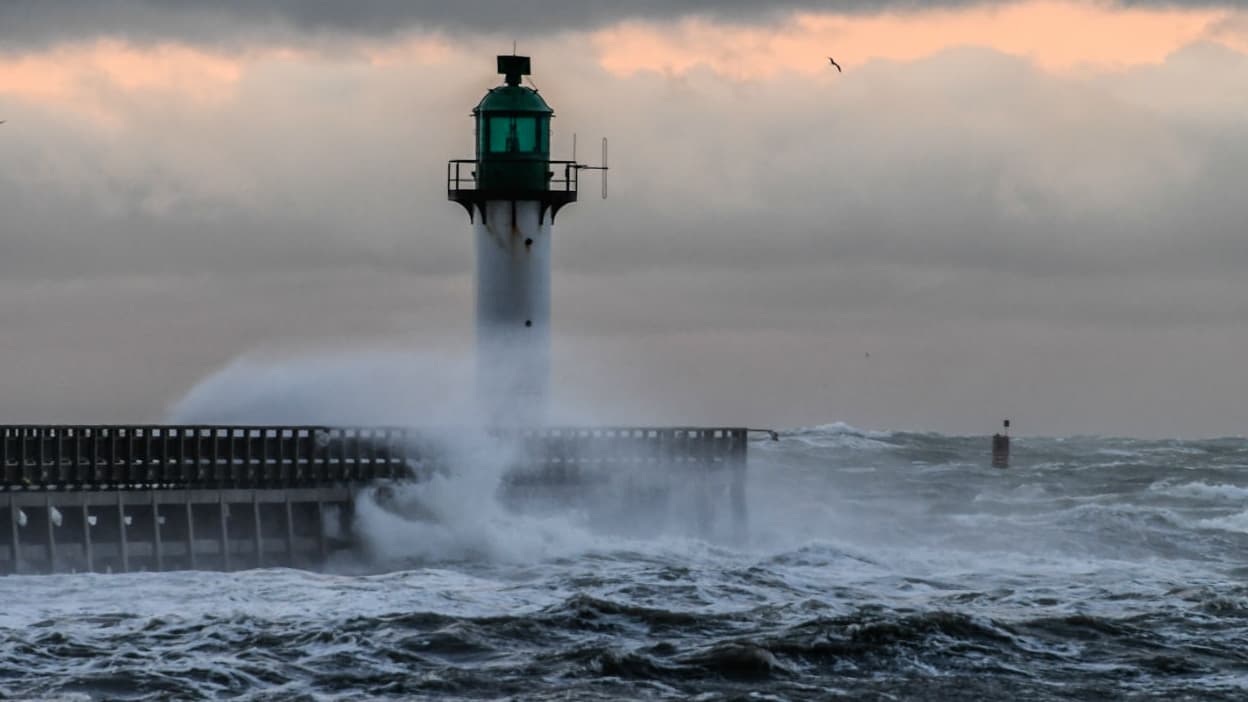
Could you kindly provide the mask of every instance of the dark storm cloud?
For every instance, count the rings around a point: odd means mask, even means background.
[[[676,3],[669,0],[519,0],[515,1],[483,0],[359,0],[351,3],[334,0],[223,0],[191,3],[178,0],[9,0],[0,5],[0,47],[15,50],[51,43],[103,36],[120,37],[139,42],[174,39],[192,42],[234,45],[274,38],[341,37],[375,37],[415,30],[461,31],[529,36],[564,30],[591,28],[627,19],[667,20],[690,16],[707,16],[730,21],[768,21],[799,10],[863,13],[1003,3],[999,0],[820,0],[684,0]],[[1204,1],[1148,0],[1120,0],[1124,6],[1248,6],[1243,0]]]
[[[102,35],[121,36],[138,41],[174,38],[197,42],[243,42],[277,34],[322,34],[352,36],[384,36],[403,31],[426,29],[533,33],[590,27],[630,18],[666,19],[699,14],[731,19],[756,20],[798,9],[832,9],[856,11],[919,6],[912,0],[840,0],[836,1],[800,0],[761,3],[750,0],[691,0],[675,3],[664,0],[644,0],[624,3],[607,0],[534,0],[507,2],[492,0],[368,0],[346,3],[335,0],[223,0],[211,3],[187,3],[176,0],[70,0],[42,2],[20,1],[0,6],[0,38],[11,47]]]

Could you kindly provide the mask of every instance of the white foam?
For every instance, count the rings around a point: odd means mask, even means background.
[[[894,436],[894,433],[861,429],[843,422],[832,423],[797,429],[783,434],[783,438],[789,438],[808,446],[816,448],[832,448],[856,450],[875,450],[893,448],[892,444],[884,441]]]
[[[1134,458],[1139,456],[1139,452],[1121,449],[1103,448],[1095,451],[1096,454],[1100,455],[1120,457],[1129,457]]]
[[[878,439],[885,439],[890,438],[895,435],[895,432],[863,429],[844,422],[835,422],[803,428],[794,431],[796,432],[816,432],[824,434],[846,434]]]
[[[1156,492],[1160,492],[1171,496],[1195,498],[1209,500],[1227,500],[1239,502],[1248,499],[1248,487],[1226,484],[1211,484],[1203,482],[1186,483],[1177,485],[1166,481],[1161,481],[1150,485],[1149,490]]]
[[[1200,528],[1213,529],[1235,532],[1248,533],[1248,511],[1243,511],[1238,513],[1222,517],[1199,520],[1197,524]]]

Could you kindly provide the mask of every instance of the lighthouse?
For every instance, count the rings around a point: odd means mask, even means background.
[[[497,69],[505,78],[504,84],[490,89],[474,109],[476,158],[448,161],[448,198],[464,207],[474,231],[476,294],[477,393],[489,423],[509,425],[541,423],[545,418],[550,379],[552,226],[561,208],[577,200],[578,171],[585,168],[574,161],[555,161],[550,159],[550,125],[555,113],[536,89],[522,85],[522,77],[531,73],[529,56],[498,56]]]

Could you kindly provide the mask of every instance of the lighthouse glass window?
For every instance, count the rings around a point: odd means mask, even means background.
[[[532,153],[538,151],[538,119],[531,117],[492,117],[489,121],[489,151],[496,153]]]

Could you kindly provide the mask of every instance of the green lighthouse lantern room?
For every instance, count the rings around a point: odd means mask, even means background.
[[[490,89],[472,111],[476,134],[476,158],[450,161],[448,165],[448,194],[450,199],[463,205],[471,218],[484,213],[484,203],[490,201],[539,201],[543,213],[556,213],[562,206],[576,201],[578,165],[571,161],[552,161],[550,157],[550,127],[554,112],[536,89],[521,85],[522,77],[530,74],[530,57],[510,55],[497,57],[497,71],[505,76],[505,84]]]
[[[498,72],[505,75],[506,84],[489,90],[474,110],[477,135],[478,188],[502,194],[519,193],[548,190],[548,163],[550,159],[550,122],[554,112],[536,90],[521,85],[521,76],[530,74],[530,59],[526,56],[498,56]]]

